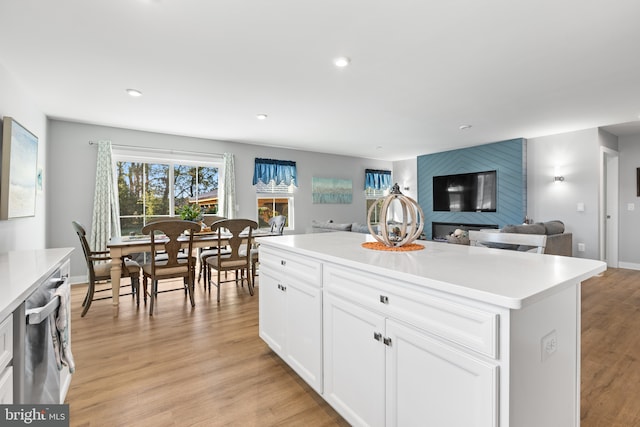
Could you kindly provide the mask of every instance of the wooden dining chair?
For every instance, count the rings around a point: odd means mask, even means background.
[[[72,220],[72,225],[80,240],[88,272],[88,282],[87,293],[82,304],[83,308],[81,317],[85,316],[93,301],[112,298],[111,287],[106,287],[96,290],[96,285],[100,282],[109,282],[111,279],[111,258],[108,251],[92,251],[86,238],[86,232],[84,226],[78,222]],[[140,267],[138,263],[128,258],[122,258],[121,278],[130,277],[131,292],[121,294],[121,296],[130,295],[135,296],[138,306],[140,301],[139,296],[139,285]],[[100,293],[104,292],[108,292],[108,296],[99,297],[95,297],[96,292]]]
[[[251,273],[251,260],[250,253],[252,242],[252,234],[253,230],[257,229],[258,225],[255,221],[247,219],[225,219],[212,224],[212,231],[216,231],[220,240],[228,240],[227,248],[229,253],[224,254],[224,248],[218,246],[216,255],[211,256],[206,259],[206,264],[217,271],[217,282],[213,283],[217,288],[217,301],[220,302],[221,271],[236,271],[234,282],[238,283],[238,281],[243,282],[243,277],[246,277],[250,294],[253,295],[253,283]],[[209,292],[213,281],[210,273],[208,284]]]
[[[198,253],[199,263],[198,282],[200,282],[201,277],[204,277],[204,281],[205,287],[208,282],[208,278],[210,274],[210,267],[207,265],[206,260],[209,256],[217,255],[217,246],[213,246],[211,247],[204,248]],[[207,228],[211,229],[211,225],[216,222],[227,218],[220,216],[209,215],[204,217],[203,220],[204,223]]]
[[[469,240],[471,246],[482,246],[503,249],[508,249],[532,252],[543,254],[545,250],[547,235],[511,233],[506,233],[490,231],[469,230]]]
[[[199,223],[185,220],[162,220],[149,223],[143,227],[142,234],[150,234],[151,247],[150,262],[142,266],[143,275],[144,299],[146,303],[147,289],[147,281],[151,279],[152,285],[151,292],[148,293],[150,300],[149,314],[153,315],[154,305],[158,292],[158,281],[166,279],[183,278],[183,287],[160,291],[166,292],[184,289],[185,295],[189,296],[192,307],[195,306],[194,293],[194,285],[196,258],[191,256],[193,248],[193,237],[195,232],[200,231],[201,227]],[[186,257],[180,255],[186,239],[187,245]],[[165,256],[158,258],[158,253],[164,253]]]

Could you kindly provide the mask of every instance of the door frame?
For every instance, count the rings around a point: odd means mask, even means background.
[[[600,174],[599,207],[599,231],[600,260],[607,262],[608,267],[618,268],[619,222],[619,152],[615,150],[605,147],[600,147]]]

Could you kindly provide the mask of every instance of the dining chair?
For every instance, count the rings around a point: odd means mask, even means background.
[[[545,250],[547,235],[511,233],[506,233],[494,231],[469,230],[469,240],[471,246],[482,246],[503,249],[508,249],[532,252],[543,254]]]
[[[82,304],[83,308],[81,317],[85,316],[93,301],[112,298],[111,287],[102,288],[96,291],[96,284],[99,282],[107,282],[111,280],[111,258],[108,251],[92,251],[86,238],[86,231],[83,225],[76,221],[72,221],[72,225],[80,240],[88,272],[88,282],[87,293]],[[121,278],[130,277],[130,282],[131,292],[121,294],[121,296],[130,295],[135,296],[137,305],[139,305],[139,287],[140,265],[136,262],[128,258],[123,258],[122,263]],[[95,292],[108,292],[108,296],[95,298]]]
[[[204,277],[204,281],[205,287],[208,282],[208,277],[210,273],[210,269],[206,263],[206,259],[211,256],[217,255],[217,247],[214,246],[210,247],[201,249],[198,254],[199,262],[198,283],[203,275]],[[211,229],[211,225],[216,222],[227,218],[219,216],[210,215],[203,218],[203,222],[207,228]]]
[[[269,219],[268,223],[270,226],[270,231],[271,233],[275,233],[282,236],[286,222],[287,217],[283,215],[279,215],[273,217]]]
[[[283,215],[279,215],[273,217],[269,219],[268,223],[270,226],[270,231],[271,235],[283,235],[287,217]],[[252,282],[255,286],[255,279],[257,275],[257,268],[259,261],[259,251],[258,244],[254,244],[250,252],[251,254],[251,268]]]
[[[182,220],[162,220],[149,223],[143,227],[142,233],[150,235],[151,248],[150,261],[142,265],[144,290],[143,296],[146,303],[148,278],[152,283],[152,287],[149,293],[150,305],[149,315],[153,315],[154,305],[158,293],[185,289],[185,295],[189,296],[192,307],[195,306],[194,293],[194,285],[196,258],[192,256],[194,233],[201,230],[200,224],[192,221]],[[158,283],[161,279],[183,278],[184,287],[159,291]],[[186,239],[187,245],[186,257],[180,255]],[[158,253],[163,253],[166,255],[158,259]]]
[[[253,295],[253,283],[251,273],[251,259],[250,254],[253,230],[257,229],[258,225],[255,221],[247,219],[225,219],[211,224],[212,231],[216,231],[219,239],[228,241],[227,248],[230,252],[225,254],[222,247],[218,246],[216,255],[212,255],[206,259],[206,264],[217,271],[217,282],[213,284],[217,287],[217,301],[220,302],[221,274],[222,271],[236,271],[235,282],[243,282],[244,273],[246,273],[247,282],[250,295]],[[209,291],[211,290],[212,278],[210,273],[208,284]]]

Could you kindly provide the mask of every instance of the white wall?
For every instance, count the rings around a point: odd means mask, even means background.
[[[640,199],[637,195],[636,169],[640,166],[640,134],[629,136],[623,136],[618,139],[619,161],[619,266],[625,268],[640,269],[640,252],[639,248],[640,236]],[[634,210],[628,210],[629,203],[633,206]]]
[[[599,169],[600,161],[600,142],[597,128],[531,139],[527,139],[527,158],[528,216],[536,222],[558,219],[565,223],[566,231],[573,233],[573,255],[577,257],[599,259]],[[554,183],[556,173],[566,177],[563,183]],[[577,252],[577,243],[585,243],[585,252]],[[577,207],[579,203],[584,204],[584,211],[578,211]]]
[[[410,159],[393,162],[393,171],[392,173],[393,183],[398,183],[400,187],[401,192],[405,195],[412,198],[417,201],[418,190],[417,185],[417,158]],[[408,190],[404,189],[408,186]]]
[[[21,87],[17,79],[13,76],[0,64],[0,117],[8,116],[13,118],[38,137],[38,168],[43,170],[44,191],[37,191],[36,200],[36,213],[35,217],[22,218],[0,221],[0,252],[25,249],[41,249],[46,247],[45,232],[47,211],[46,196],[46,189],[48,182],[48,172],[45,166],[47,153],[47,121],[45,115],[38,109],[26,90]]]
[[[77,220],[89,228],[91,223],[97,149],[95,145],[89,145],[88,141],[109,140],[114,144],[214,153],[231,152],[235,157],[237,202],[239,206],[238,217],[257,219],[256,193],[252,183],[255,157],[297,161],[299,185],[295,191],[295,233],[307,233],[313,219],[324,220],[331,219],[337,222],[366,222],[366,205],[364,195],[364,172],[365,168],[382,169],[391,169],[391,162],[310,152],[169,135],[54,120],[49,120],[50,145],[48,194],[52,203],[48,223],[48,240],[52,246],[73,246],[77,248],[72,258],[72,277],[86,275],[78,239],[71,227],[71,220]],[[353,202],[349,204],[312,204],[311,193],[311,182],[313,176],[351,179],[353,183]]]

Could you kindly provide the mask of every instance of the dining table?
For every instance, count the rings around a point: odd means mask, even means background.
[[[127,236],[111,237],[107,245],[111,259],[111,267],[110,271],[112,286],[112,302],[114,307],[119,306],[119,299],[120,281],[122,270],[122,258],[131,254],[151,251],[151,241],[149,235],[136,235],[132,236]],[[224,233],[219,236],[217,231],[211,232],[200,232],[194,234],[192,247],[195,249],[209,247],[223,246],[227,245],[231,234]],[[264,237],[280,234],[265,230],[258,229],[252,232],[252,240],[256,237]],[[188,248],[189,236],[185,236],[178,239],[184,243],[182,248]],[[162,243],[162,238],[156,237],[156,246],[160,240]]]

